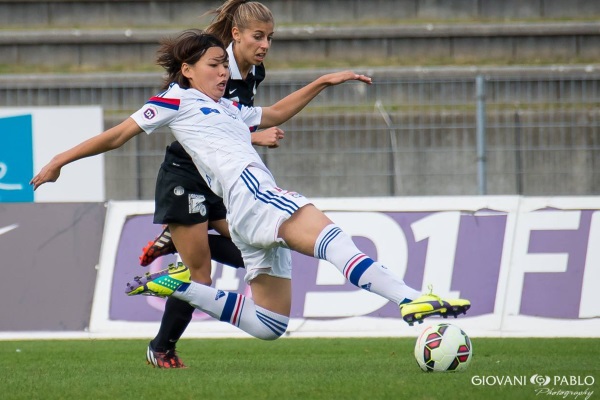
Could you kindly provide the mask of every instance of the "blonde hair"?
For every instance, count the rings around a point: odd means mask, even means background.
[[[236,27],[241,30],[247,29],[251,23],[256,21],[266,23],[274,23],[274,18],[271,12],[266,6],[261,3],[256,1],[238,0],[227,0],[223,5],[215,10],[209,12],[206,14],[216,14],[211,24],[206,28],[205,32],[218,36],[226,45],[233,41],[232,32],[232,28]]]

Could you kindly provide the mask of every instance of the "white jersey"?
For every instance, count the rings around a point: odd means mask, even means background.
[[[189,154],[200,173],[214,193],[224,198],[227,205],[229,189],[248,165],[254,165],[269,172],[251,143],[251,132],[257,129],[262,117],[262,107],[247,107],[233,101],[223,98],[216,102],[196,89],[184,89],[173,82],[166,91],[152,98],[140,109],[130,116],[148,135],[159,127],[168,126],[176,138]]]

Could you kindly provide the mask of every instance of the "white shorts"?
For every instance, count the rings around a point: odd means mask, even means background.
[[[271,174],[260,168],[248,166],[229,191],[227,210],[227,219],[232,240],[241,251],[247,272],[244,281],[249,282],[257,276],[262,274],[291,279],[291,253],[282,239],[278,237],[279,228],[293,213],[303,206],[311,203],[305,197],[297,193],[284,190],[277,187]]]

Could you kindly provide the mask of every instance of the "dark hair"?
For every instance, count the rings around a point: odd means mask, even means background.
[[[243,0],[228,0],[220,7],[206,14],[216,14],[211,24],[206,28],[206,32],[213,34],[221,38],[227,46],[233,39],[231,31],[233,27],[237,27],[241,30],[247,29],[253,21],[257,21],[267,23],[274,23],[274,18],[270,10],[260,2]]]
[[[176,38],[166,38],[161,41],[157,57],[157,64],[163,67],[167,72],[162,89],[167,89],[171,82],[176,82],[182,88],[190,88],[189,80],[182,74],[181,69],[183,63],[193,65],[204,55],[209,48],[216,47],[223,49],[224,55],[223,61],[227,61],[227,55],[225,47],[222,41],[216,36],[212,34],[206,33],[198,29],[191,29],[183,32]]]

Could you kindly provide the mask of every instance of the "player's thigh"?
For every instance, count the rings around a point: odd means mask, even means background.
[[[326,226],[333,223],[324,213],[311,204],[307,204],[295,212],[291,217],[281,224],[278,233],[278,237],[283,239],[289,248],[296,251],[309,256],[314,256],[314,249],[317,238]]]
[[[215,220],[211,220],[209,224],[214,229],[221,235],[225,237],[230,238],[231,236],[229,230],[229,226],[226,220],[225,219]]]
[[[208,222],[204,222],[192,225],[186,225],[173,223],[169,223],[169,227],[174,244],[184,264],[188,266],[192,275],[192,279],[197,282],[207,284],[211,284],[210,272],[211,274],[211,262],[210,251],[208,243]]]
[[[250,283],[253,299],[256,305],[282,315],[289,316],[291,309],[291,280],[286,278],[277,277],[265,274],[262,274],[255,277]]]

